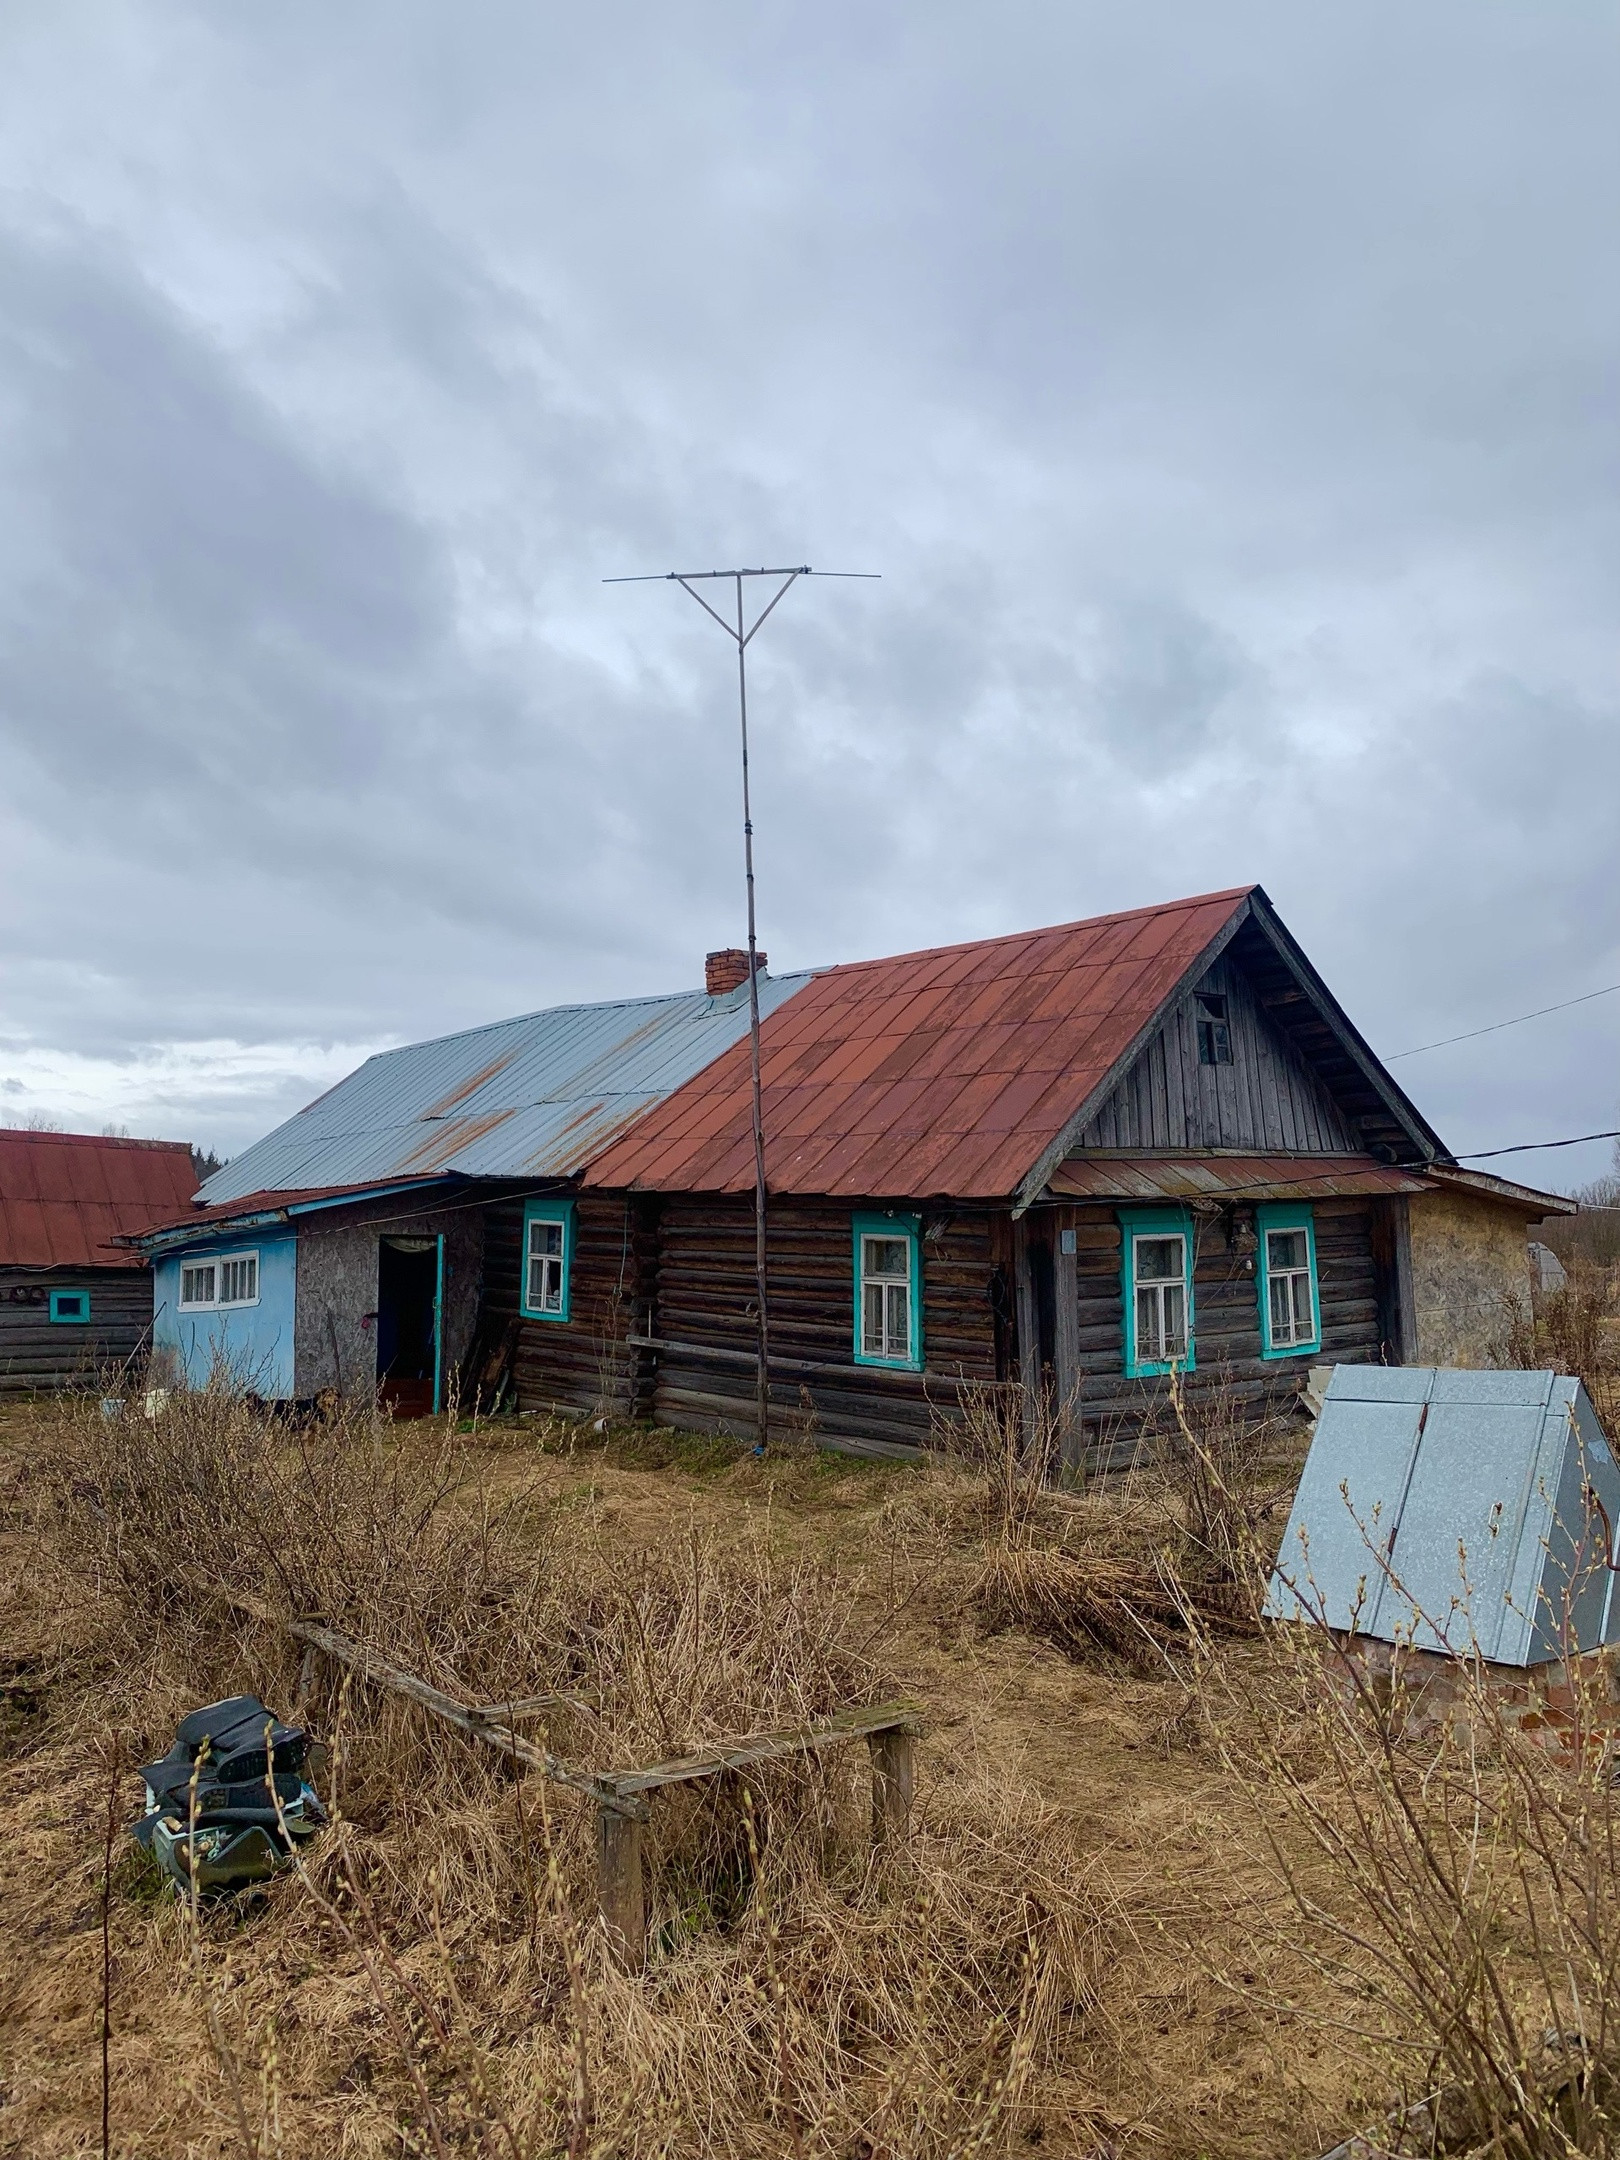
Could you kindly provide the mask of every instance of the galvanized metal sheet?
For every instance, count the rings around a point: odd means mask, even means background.
[[[1417,1461],[1401,1510],[1390,1575],[1384,1584],[1368,1630],[1387,1639],[1404,1639],[1421,1648],[1498,1657],[1505,1628],[1514,1649],[1512,1618],[1507,1602],[1540,1457],[1539,1442],[1550,1375],[1539,1375],[1542,1396],[1534,1405],[1430,1400]]]
[[[1427,1402],[1434,1375],[1432,1369],[1366,1364],[1342,1364],[1333,1366],[1326,1395],[1330,1401],[1419,1402]]]
[[[1610,1525],[1620,1523],[1620,1471],[1579,1382],[1547,1372],[1472,1372],[1412,1368],[1336,1367],[1332,1376],[1278,1558],[1266,1609],[1277,1617],[1307,1616],[1384,1639],[1523,1667],[1620,1638],[1620,1616],[1599,1501]]]
[[[1430,1398],[1435,1404],[1525,1406],[1545,1410],[1556,1375],[1530,1370],[1462,1370],[1438,1369],[1433,1372]]]
[[[1312,1444],[1280,1549],[1266,1609],[1275,1618],[1309,1617],[1333,1628],[1369,1632],[1384,1584],[1384,1573],[1415,1454],[1424,1405],[1422,1398],[1363,1400],[1341,1398],[1333,1405],[1333,1445]],[[1326,1407],[1317,1434],[1329,1419]]]
[[[747,1036],[749,1013],[746,989],[713,999],[703,993],[549,1010],[380,1054],[214,1175],[199,1195],[206,1204],[222,1204],[256,1193],[358,1185],[403,1176],[442,1174],[541,1179],[571,1175],[638,1118]],[[802,974],[760,979],[761,1015],[775,1012],[812,979]]]

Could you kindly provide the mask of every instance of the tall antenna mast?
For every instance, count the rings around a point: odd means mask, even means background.
[[[756,1454],[764,1455],[768,1438],[769,1388],[769,1337],[766,1236],[767,1192],[762,1096],[753,833],[750,794],[746,666],[747,647],[794,582],[809,575],[875,579],[878,573],[817,573],[804,566],[682,573],[673,572],[604,579],[604,583],[675,582],[681,585],[737,646],[738,666],[750,1028],[752,1133],[755,1173],[755,1255],[757,1323]],[[744,581],[763,578],[783,581],[750,626],[746,624]],[[714,607],[695,587],[710,581],[726,581],[735,584],[735,625]]]

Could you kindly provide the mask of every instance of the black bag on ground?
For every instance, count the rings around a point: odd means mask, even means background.
[[[227,1889],[262,1880],[289,1862],[295,1850],[323,1826],[327,1818],[309,1778],[317,1748],[304,1728],[283,1724],[257,1697],[243,1695],[201,1707],[180,1720],[170,1752],[140,1770],[146,1786],[146,1809],[131,1831],[182,1889],[189,1889],[194,1875],[198,1888]]]

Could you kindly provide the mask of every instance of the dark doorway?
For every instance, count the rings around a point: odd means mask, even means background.
[[[439,1359],[440,1240],[436,1238],[383,1238],[379,1242],[377,1328],[378,1401],[399,1416],[426,1416],[436,1411]]]

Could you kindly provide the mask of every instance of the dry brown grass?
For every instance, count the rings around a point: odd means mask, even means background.
[[[804,2155],[881,2160],[1031,2151],[1150,2160],[1302,2160],[1422,2086],[1440,2060],[1434,2019],[1479,1998],[1421,1979],[1402,1930],[1424,1928],[1437,1974],[1451,1943],[1474,1986],[1496,1947],[1519,1959],[1525,1912],[1509,1877],[1547,1821],[1401,1731],[1336,1726],[1343,1702],[1287,1642],[1202,1630],[1195,1601],[1247,1593],[1242,1551],[1270,1541],[1268,1482],[1219,1431],[1113,1489],[1056,1495],[1012,1457],[862,1473],[811,1455],[762,1466],[651,1434],[596,1441],[532,1426],[465,1441],[437,1426],[285,1430],[224,1400],[198,1401],[157,1428],[44,1411],[11,1427],[0,1587],[12,1719],[0,1745],[0,2151],[44,2159],[96,2149],[101,1842],[109,1750],[158,1751],[183,1708],[243,1686],[293,1710],[301,1656],[276,1629],[235,1617],[209,1591],[216,1581],[326,1618],[470,1702],[569,1692],[544,1737],[583,1765],[618,1766],[858,1699],[911,1692],[929,1707],[914,1835],[904,1860],[872,1864],[863,1755],[847,1751],[657,1803],[650,1969],[634,1979],[612,1969],[594,1920],[593,1821],[572,1797],[502,1767],[396,1699],[319,1670],[303,1710],[337,1745],[338,1824],[262,1906],[187,1913],[121,1858],[112,1897],[113,2148],[128,2160],[221,2155]],[[1470,1865],[1467,1912],[1445,1909],[1404,1821]],[[987,1568],[1027,1571],[993,1626]],[[1521,2039],[1542,2014],[1533,1990],[1514,1995]],[[1145,1615],[1164,1639],[1138,1660],[1127,1649]],[[1104,1625],[1079,1625],[1113,1582],[1120,1596]],[[1392,1980],[1366,1947],[1375,1937],[1410,1977]],[[1057,1610],[1038,1609],[1058,1562]],[[1522,2160],[1557,2148],[1499,2144]]]
[[[1047,1471],[1058,1455],[1056,1407],[1048,1398],[1031,1414],[1002,1395],[985,1392],[964,1397],[961,1424],[940,1430],[946,1458],[967,1472],[983,1554],[967,1596],[987,1626],[1025,1628],[1072,1656],[1138,1671],[1156,1671],[1189,1658],[1199,1628],[1253,1635],[1265,1578],[1261,1530],[1283,1488],[1254,1474],[1273,1449],[1273,1436],[1243,1420],[1237,1406],[1218,1390],[1190,1405],[1179,1387],[1171,1386],[1166,1432],[1130,1476],[1112,1489],[1077,1496],[1053,1491]]]
[[[1413,2149],[1512,2160],[1610,2160],[1620,2148],[1620,1798],[1614,1789],[1616,1710],[1607,1675],[1589,1668],[1578,1677],[1562,1746],[1517,1720],[1489,1669],[1459,1657],[1448,1717],[1419,1716],[1403,1670],[1380,1679],[1318,1626],[1282,1630],[1264,1670],[1209,1666],[1208,1722],[1247,1799],[1246,1836],[1259,1837],[1294,1910],[1291,1942],[1281,1942],[1278,1915],[1268,1912],[1259,1931],[1281,2005],[1316,1995],[1316,2013],[1412,2120]]]
[[[1130,1937],[1119,1899],[1085,1868],[1069,1823],[1015,1780],[979,1765],[924,1790],[906,1858],[875,1865],[866,1835],[864,1762],[850,1750],[765,1765],[742,1787],[681,1789],[655,1808],[651,1963],[645,1979],[616,1974],[594,1921],[594,1819],[567,1794],[506,1775],[408,1704],[323,1670],[302,1710],[336,1741],[330,1789],[337,1817],[301,1879],[282,1878],[261,1909],[186,1913],[120,1863],[119,2111],[130,2151],[302,2153],[969,2154],[1037,2135],[1069,2150],[1109,2114],[1097,2098],[1096,2063],[1109,2044],[1097,1974]],[[884,1605],[827,1561],[784,1556],[766,1524],[724,1543],[689,1523],[646,1550],[606,1536],[592,1512],[520,1483],[495,1491],[479,1458],[438,1427],[400,1436],[355,1420],[292,1433],[223,1395],[176,1400],[162,1418],[57,1420],[31,1463],[11,1547],[10,1612],[27,1611],[47,1715],[29,1736],[36,1797],[14,1791],[25,1849],[86,1799],[115,1740],[129,1762],[160,1750],[184,1708],[248,1684],[283,1710],[295,1706],[300,1661],[279,1631],[240,1620],[209,1589],[217,1582],[340,1626],[464,1700],[494,1704],[557,1689],[575,1698],[544,1734],[554,1751],[596,1768],[660,1759],[737,1730],[798,1723],[895,1687],[883,1660]],[[38,2152],[71,2150],[67,2095],[34,2091],[19,2126]],[[40,1925],[62,1891],[23,1862],[19,1884]]]

